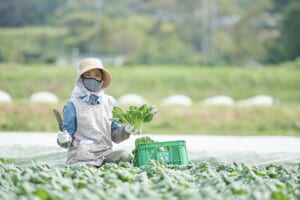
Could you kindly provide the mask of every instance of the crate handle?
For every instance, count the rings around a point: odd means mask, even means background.
[[[169,147],[165,146],[160,146],[162,147],[158,147],[157,150],[160,151],[169,151]]]

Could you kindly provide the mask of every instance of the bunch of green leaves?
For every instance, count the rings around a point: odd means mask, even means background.
[[[144,105],[138,106],[130,106],[127,111],[123,111],[122,108],[118,107],[114,107],[113,110],[113,121],[118,122],[124,125],[132,125],[136,131],[137,129],[141,134],[143,127],[144,123],[148,123],[151,122],[154,116],[158,111],[159,110],[150,105],[142,104]]]

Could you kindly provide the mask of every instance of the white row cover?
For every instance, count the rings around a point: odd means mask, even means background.
[[[211,106],[217,105],[226,106],[232,106],[236,105],[241,106],[271,106],[279,102],[273,97],[266,95],[260,95],[246,99],[236,101],[230,96],[219,95],[215,96],[203,99],[204,100],[200,101],[202,105]],[[160,101],[161,105],[168,106],[176,105],[181,106],[191,106],[193,102],[190,97],[180,94],[174,94],[176,95],[171,95],[165,98]],[[50,92],[44,91],[43,91],[32,94],[30,97],[30,102],[37,103],[53,103],[53,104],[58,102],[58,97],[54,94]],[[137,94],[131,94],[126,94],[118,98],[117,100],[120,105],[130,105],[128,104],[141,105],[147,103],[147,100],[143,97]],[[11,96],[5,92],[0,90],[0,102],[10,103],[12,100]]]
[[[8,103],[12,101],[12,100],[11,96],[7,93],[3,91],[0,90],[0,102],[3,102]]]
[[[219,162],[230,163],[234,162],[255,165],[264,165],[274,163],[299,163],[300,157],[300,138],[288,136],[213,136],[200,134],[196,135],[179,134],[173,135],[164,135],[143,133],[143,136],[148,136],[156,141],[171,141],[182,140],[186,141],[186,145],[189,160],[193,162]],[[68,151],[57,146],[56,141],[57,133],[32,133],[28,132],[24,133],[20,132],[0,132],[0,157],[7,158],[22,159],[22,165],[32,165],[32,160],[52,165],[64,165]],[[123,150],[132,151],[136,139],[142,136],[132,135],[129,139],[114,146],[114,150]]]
[[[57,103],[58,101],[58,97],[54,94],[50,92],[44,91],[40,92],[38,92],[31,95],[30,98],[30,102],[37,103]],[[11,103],[12,101],[12,100],[11,96],[7,93],[3,91],[0,91],[0,102],[7,103]]]
[[[221,95],[217,95],[219,96],[215,96],[203,99],[203,100],[199,102],[203,105],[210,106],[220,105],[221,106],[232,106],[236,105],[241,106],[269,106],[278,103],[278,100],[277,100],[273,97],[266,95],[260,95],[246,99],[235,101],[232,97]],[[160,101],[161,105],[168,106],[176,105],[181,106],[191,106],[193,102],[190,97],[180,94],[174,94],[176,95],[172,95],[165,98]],[[132,104],[141,105],[147,102],[142,96],[135,94],[127,94],[122,96],[118,99],[118,103],[122,105],[123,104]]]
[[[58,97],[54,94],[50,92],[39,92],[32,94],[30,98],[30,101],[34,103],[57,103],[58,101]]]

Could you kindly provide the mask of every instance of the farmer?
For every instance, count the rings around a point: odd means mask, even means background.
[[[103,66],[102,62],[98,59],[94,58],[87,58],[82,60],[79,66],[78,73],[75,86],[72,92],[70,101],[65,104],[63,111],[63,122],[62,131],[58,133],[57,140],[58,145],[68,149],[67,164],[84,164],[99,167],[105,163],[113,162],[117,163],[121,161],[128,162],[132,162],[132,155],[128,152],[124,150],[112,151],[112,142],[119,143],[129,138],[130,134],[139,134],[132,126],[122,126],[118,123],[112,121],[113,116],[112,113],[113,107],[117,106],[115,99],[111,96],[104,94],[103,90],[111,84],[111,75]]]

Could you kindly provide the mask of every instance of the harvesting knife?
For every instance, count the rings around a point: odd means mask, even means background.
[[[64,130],[62,128],[62,124],[63,124],[61,116],[59,112],[60,111],[58,111],[55,109],[53,109],[54,114],[56,118],[57,123],[60,131]]]

